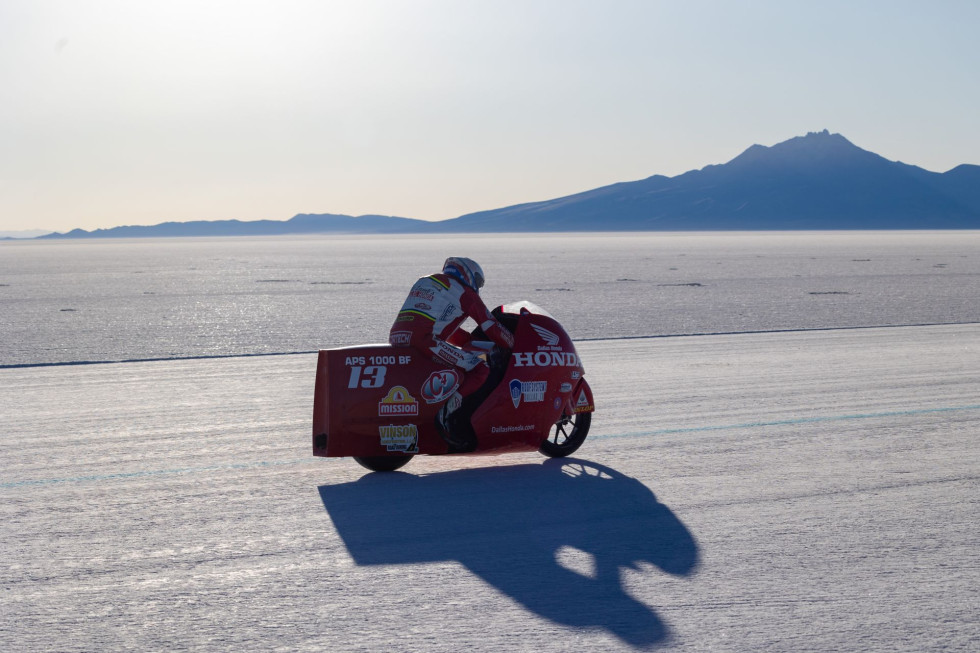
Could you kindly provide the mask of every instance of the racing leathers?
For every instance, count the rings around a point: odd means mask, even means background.
[[[412,287],[390,331],[389,344],[398,347],[412,346],[435,361],[450,364],[467,372],[458,393],[464,397],[474,393],[489,377],[489,366],[478,354],[487,350],[471,344],[471,335],[459,327],[467,317],[471,317],[494,343],[509,350],[514,343],[512,334],[491,314],[477,292],[461,283],[456,278],[441,273],[420,278]]]

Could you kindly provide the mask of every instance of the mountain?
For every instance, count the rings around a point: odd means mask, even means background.
[[[277,235],[324,233],[360,233],[364,234],[409,233],[426,230],[431,223],[405,218],[375,215],[353,216],[333,214],[299,214],[286,221],[261,220],[257,221],[223,220],[215,221],[169,222],[149,226],[125,226],[89,231],[78,229],[65,233],[56,233],[45,235],[40,238],[129,238],[152,237],[221,236]]]
[[[658,175],[639,181],[620,183],[566,197],[466,215],[449,222],[456,231],[649,230],[925,229],[980,228],[980,166],[962,165],[942,174],[885,159],[855,146],[842,136],[825,131],[791,139],[768,148],[755,144],[725,165],[712,165],[671,178]]]
[[[300,214],[287,221],[240,222],[236,220],[169,223],[145,227],[130,226],[43,236],[49,238],[239,235],[312,233],[445,233],[666,230],[677,231],[711,230],[975,229],[980,228],[980,165],[961,165],[944,173],[931,172],[915,166],[889,160],[855,146],[843,136],[824,129],[768,147],[755,144],[727,163],[709,166],[673,177],[657,175],[637,181],[619,183],[565,197],[478,212],[439,222],[371,215],[357,217],[328,214]]]
[[[12,231],[0,231],[0,240],[31,239],[50,233],[50,230],[16,230]]]

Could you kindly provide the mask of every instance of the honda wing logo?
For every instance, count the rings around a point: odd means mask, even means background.
[[[531,324],[532,327],[538,335],[547,345],[552,346],[558,345],[560,339],[558,335],[540,326]]]

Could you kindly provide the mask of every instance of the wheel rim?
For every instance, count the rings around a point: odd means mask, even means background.
[[[552,431],[549,441],[560,447],[564,445],[572,439],[576,432],[576,421],[575,416],[569,416],[565,415],[557,422],[556,422]]]

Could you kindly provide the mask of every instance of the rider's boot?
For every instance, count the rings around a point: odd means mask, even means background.
[[[445,402],[436,415],[435,422],[439,433],[443,440],[449,444],[451,451],[457,443],[453,437],[450,417],[460,406],[462,402],[462,397],[457,391]]]
[[[449,453],[463,453],[473,451],[476,447],[476,436],[465,412],[458,410],[463,403],[463,397],[457,392],[446,402],[437,414],[436,421],[440,434],[449,446]]]
[[[437,424],[443,433],[448,435],[449,431],[448,426],[449,416],[461,406],[462,402],[462,397],[460,393],[456,392],[445,402],[437,414]]]

